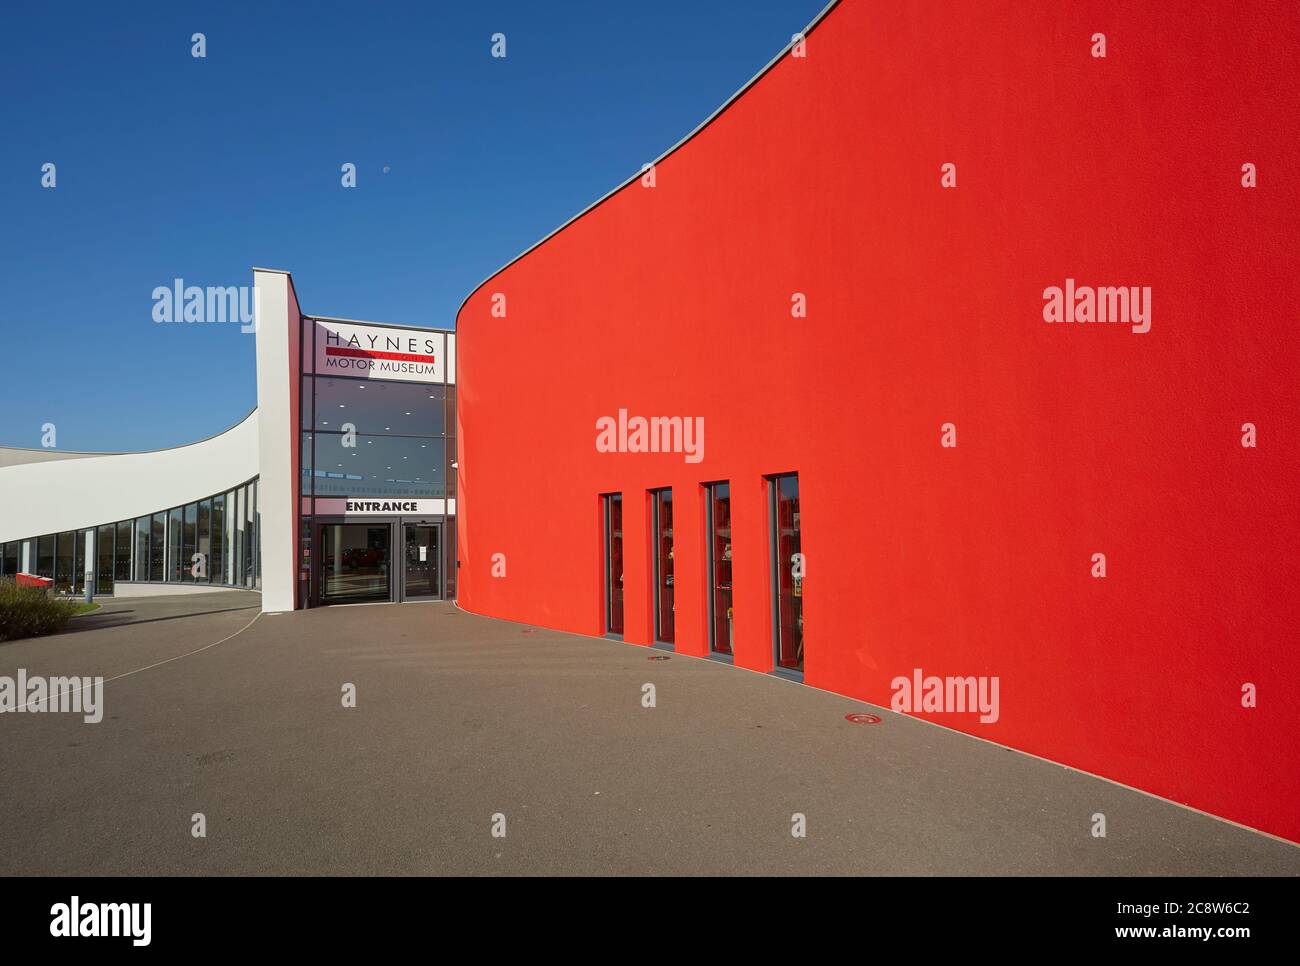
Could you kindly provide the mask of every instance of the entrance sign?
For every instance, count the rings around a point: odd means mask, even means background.
[[[441,384],[447,381],[446,350],[446,333],[440,332],[319,320],[315,320],[315,375],[334,375],[389,380]]]
[[[321,516],[341,516],[348,517],[398,515],[438,516],[446,513],[455,514],[455,500],[425,499],[324,498],[317,497],[315,513]]]

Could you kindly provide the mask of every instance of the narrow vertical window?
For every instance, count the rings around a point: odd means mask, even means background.
[[[606,633],[621,636],[624,628],[623,595],[623,546],[622,523],[622,496],[616,493],[604,495],[605,551],[605,569]]]
[[[116,527],[114,575],[115,581],[131,581],[131,559],[133,535],[133,524],[131,520],[117,522]]]
[[[732,539],[730,490],[728,481],[707,485],[708,499],[709,563],[710,645],[712,652],[728,655],[733,655],[734,633],[732,602]]]
[[[189,582],[195,582],[193,562],[193,557],[196,551],[197,504],[188,504],[183,509],[181,547],[176,569],[177,573],[176,579]]]
[[[202,567],[200,573],[195,579],[200,582],[205,583],[210,582],[211,567],[211,535],[212,497],[198,503],[198,520],[197,539],[195,553],[201,556]]]
[[[225,507],[226,503],[225,493],[215,495],[212,499],[211,534],[211,556],[209,560],[209,571],[211,578],[211,582],[219,584],[224,582],[225,559],[224,554],[226,519]]]
[[[149,581],[149,552],[151,521],[151,517],[140,517],[135,520],[135,552],[134,581]]]
[[[54,576],[54,592],[64,594],[71,593],[73,589],[74,559],[75,539],[72,531],[57,533],[55,546],[56,568]]]
[[[655,636],[657,641],[670,644],[675,642],[674,597],[674,550],[673,501],[671,488],[652,491],[652,502],[654,541],[653,595],[655,619]]]
[[[255,525],[256,503],[256,481],[246,485],[241,503],[244,509],[244,530],[243,583],[245,587],[252,588],[256,586],[256,570],[257,538]]]
[[[769,478],[770,496],[769,516],[771,529],[774,660],[778,668],[802,673],[804,666],[803,610],[804,559],[801,550],[799,489],[797,473]]]
[[[182,520],[184,507],[173,507],[168,514],[167,539],[167,581],[180,581],[189,572],[181,565],[182,547]]]
[[[37,540],[37,565],[36,574],[43,577],[54,578],[55,574],[55,536],[50,534],[40,536]]]
[[[112,592],[114,583],[115,562],[114,545],[116,528],[112,523],[98,528],[95,543],[95,585],[94,590],[96,594],[107,594]]]
[[[166,580],[166,554],[167,514],[159,512],[152,515],[150,543],[150,548],[148,580],[160,582]]]

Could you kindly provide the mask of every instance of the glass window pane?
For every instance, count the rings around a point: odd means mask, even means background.
[[[20,542],[16,541],[4,544],[4,561],[3,565],[5,574],[11,576],[19,572],[21,568],[20,550],[21,546]]]
[[[217,494],[212,498],[211,519],[211,535],[209,569],[210,580],[214,583],[222,583],[224,579],[224,560],[223,547],[225,527],[225,494]]]
[[[132,521],[123,521],[116,524],[115,557],[114,576],[115,580],[127,581],[131,580],[131,556],[133,536],[133,528]]]
[[[710,641],[713,651],[725,654],[733,654],[734,630],[732,608],[732,545],[729,482],[709,486],[710,556],[710,572],[712,600],[712,618],[710,630]]]
[[[606,549],[606,569],[607,633],[622,634],[624,629],[623,586],[623,546],[621,494],[610,494],[605,497]]]
[[[59,593],[72,593],[75,539],[72,531],[58,533],[56,543],[56,569],[54,581],[54,590]]]
[[[321,528],[323,537],[321,583],[322,601],[327,603],[369,600],[386,600],[390,598],[390,527],[386,524],[333,524]]]
[[[300,436],[300,495],[309,497],[312,493],[313,471],[313,457],[312,453],[313,433],[303,432]]]
[[[655,588],[653,596],[655,611],[657,640],[671,644],[675,639],[674,599],[673,506],[671,489],[663,489],[654,492],[653,506],[655,538],[654,552],[655,556],[654,580]]]
[[[96,565],[95,572],[95,593],[111,593],[114,580],[114,543],[116,529],[114,525],[110,524],[97,528],[95,544]]]
[[[243,564],[246,542],[246,533],[244,520],[246,499],[245,489],[242,487],[234,491],[236,497],[235,510],[235,528],[234,563],[232,584],[242,585],[245,572]]]
[[[183,507],[175,507],[168,512],[167,544],[168,548],[167,559],[167,581],[180,581],[186,569],[181,558],[182,548],[182,528]]]
[[[178,561],[177,574],[178,579],[190,582],[194,582],[194,564],[193,559],[196,547],[197,504],[189,504],[184,507],[183,516],[180,557]]]
[[[251,587],[255,586],[255,565],[256,543],[255,518],[256,482],[248,484],[245,488],[245,495],[243,500],[244,512],[244,525],[245,531],[243,569],[244,578],[243,582],[244,586]]]
[[[226,521],[223,552],[224,562],[224,583],[232,586],[235,582],[235,575],[237,570],[238,548],[236,522],[238,518],[237,491],[231,490],[225,496],[225,515]]]
[[[804,568],[801,550],[798,475],[788,475],[772,479],[772,543],[774,554],[773,591],[775,595],[774,632],[778,667],[803,671],[803,620],[802,609]]]
[[[199,564],[199,574],[195,579],[199,582],[205,583],[209,582],[211,558],[211,548],[210,533],[212,509],[212,499],[208,498],[197,505],[198,511],[195,552],[200,557]]]
[[[389,497],[431,498],[445,496],[445,440],[440,438],[401,437],[362,435],[351,438],[340,434],[316,433],[314,441],[314,480],[316,496]],[[311,448],[304,447],[304,459]]]
[[[74,533],[75,551],[72,572],[72,591],[79,595],[84,594],[86,554],[86,544],[85,531],[78,531]]]
[[[353,432],[364,434],[388,434],[414,436],[445,436],[445,386],[413,383],[318,377],[316,381],[315,428],[320,430],[346,432],[345,422],[353,427]]]
[[[37,538],[37,575],[53,579],[55,566],[55,537],[51,533]]]
[[[149,572],[148,579],[152,581],[164,581],[166,574],[166,514],[160,511],[152,516],[150,543]]]
[[[149,552],[151,521],[151,517],[140,517],[135,522],[135,531],[136,537],[134,563],[134,580],[139,581],[149,580]]]

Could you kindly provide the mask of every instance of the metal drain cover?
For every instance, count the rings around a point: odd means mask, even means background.
[[[849,713],[845,715],[845,720],[857,724],[876,724],[881,723],[882,719],[878,716],[868,713]]]

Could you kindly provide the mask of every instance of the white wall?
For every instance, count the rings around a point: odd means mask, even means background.
[[[298,451],[301,378],[300,310],[290,275],[276,270],[254,269],[256,320],[256,353],[261,477],[258,490],[261,533],[263,611],[291,611],[296,607],[299,489]]]
[[[259,475],[259,418],[256,410],[239,423],[221,434],[199,442],[170,449],[149,452],[84,456],[80,458],[0,466],[0,542],[101,525],[139,516],[208,497]]]

